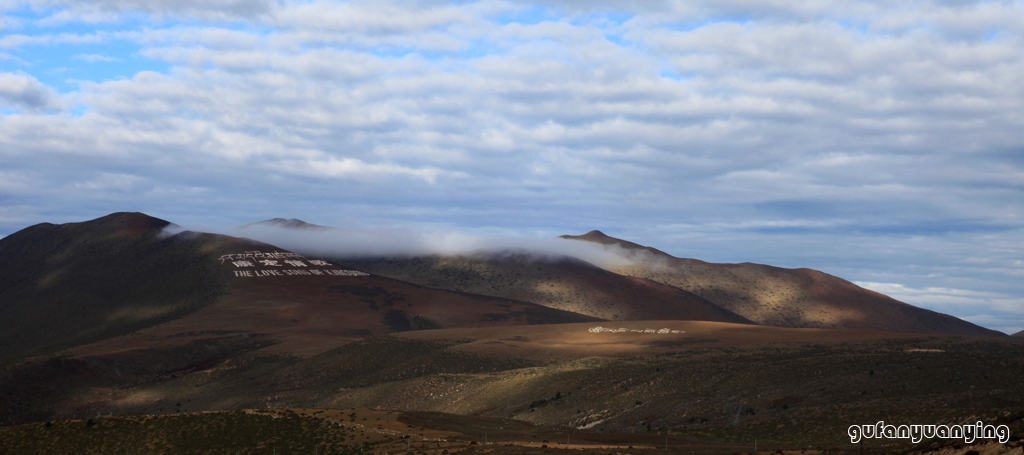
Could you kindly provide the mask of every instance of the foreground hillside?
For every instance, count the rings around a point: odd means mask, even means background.
[[[3,370],[0,392],[3,422],[40,421],[108,415],[161,415],[218,410],[315,407],[330,409],[371,408],[405,411],[429,411],[508,419],[598,433],[624,433],[669,436],[718,444],[741,444],[754,439],[783,448],[814,446],[843,447],[847,425],[884,421],[952,423],[1009,418],[1022,410],[1024,347],[1016,338],[919,336],[914,334],[857,330],[793,329],[708,322],[635,321],[629,322],[521,326],[413,331],[370,338],[305,358],[274,351],[266,338],[235,334],[205,334],[185,346],[88,354],[18,363]]]
[[[783,327],[860,328],[906,332],[969,335],[1006,336],[1000,332],[990,330],[951,316],[906,304],[879,293],[862,288],[843,279],[810,269],[788,269],[752,263],[732,264],[715,264],[693,259],[677,258],[655,249],[611,237],[597,231],[578,236],[561,236],[567,239],[583,241],[621,248],[632,261],[626,263],[609,265],[608,270],[619,274],[647,279],[686,290],[759,324]]]
[[[753,453],[767,454],[804,455],[855,453],[893,453],[948,455],[1007,455],[1019,453],[1023,426],[1014,415],[993,419],[994,424],[1006,424],[1013,434],[1009,443],[983,442],[967,445],[961,442],[925,440],[909,448],[878,444],[865,447],[846,444],[785,449],[763,442],[719,443],[667,434],[626,432],[614,433],[538,425],[512,420],[462,416],[440,413],[353,409],[284,408],[280,409],[177,414],[168,416],[125,417],[113,416],[83,420],[57,421],[0,428],[0,451],[7,454],[73,454],[77,455],[135,453],[170,455],[204,453],[222,453],[244,455],[271,453],[307,453],[331,455],[366,453],[401,453],[421,455],[527,454],[552,453],[584,455],[674,453],[698,454]]]

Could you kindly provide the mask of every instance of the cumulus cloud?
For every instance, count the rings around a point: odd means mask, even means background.
[[[68,2],[59,0],[33,0],[29,2],[36,8],[55,11],[42,22],[49,26],[70,22],[114,22],[120,20],[125,14],[142,13],[149,14],[159,19],[194,17],[209,20],[252,19],[268,13],[274,3],[266,0],[224,0],[206,1],[190,0],[176,1],[159,0],[155,1],[143,0],[97,0]]]
[[[44,85],[31,75],[20,73],[0,72],[0,101],[7,105],[30,111],[38,111],[48,109],[59,109],[63,104],[55,92]]]

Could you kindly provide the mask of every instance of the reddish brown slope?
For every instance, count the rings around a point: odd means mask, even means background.
[[[752,263],[732,264],[715,264],[693,259],[677,258],[655,249],[610,237],[597,230],[578,236],[561,236],[565,238],[621,247],[633,258],[633,265],[609,266],[609,270],[620,274],[648,279],[689,291],[760,324],[785,327],[844,328],[861,328],[906,332],[1001,336],[1002,334],[947,315],[909,305],[879,293],[862,288],[845,280],[811,269],[788,269]]]
[[[427,256],[407,258],[345,258],[338,261],[373,273],[427,286],[532,302],[548,307],[609,320],[641,320],[660,319],[693,320],[746,323],[750,321],[689,292],[646,279],[619,275],[574,258],[540,258],[520,253],[495,253],[469,256]]]
[[[130,338],[113,339],[85,347],[79,353],[99,353],[130,349],[164,349],[221,333],[242,333],[264,337],[280,343],[267,350],[307,357],[366,337],[404,331],[427,329],[485,327],[599,321],[592,317],[548,308],[525,302],[429,288],[379,276],[349,276],[311,275],[234,277],[236,271],[228,260],[222,267],[229,280],[228,291],[217,303],[188,316],[138,333]],[[346,270],[331,264],[314,268],[281,267],[278,271],[289,270],[314,271]],[[302,258],[302,262],[309,263],[317,260]],[[253,272],[269,270],[254,267]]]

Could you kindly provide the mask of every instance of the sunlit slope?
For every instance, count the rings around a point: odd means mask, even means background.
[[[0,361],[33,354],[42,354],[127,333],[181,317],[213,303],[225,292],[225,277],[215,269],[217,255],[237,245],[238,239],[186,232],[171,236],[162,232],[169,222],[137,213],[116,213],[95,220],[57,225],[46,223],[29,227],[0,240],[0,339]]]
[[[583,314],[607,320],[638,320],[661,319],[696,320],[746,323],[750,321],[689,292],[646,279],[624,276],[604,270],[589,263],[570,257],[541,257],[520,253],[482,253],[474,255],[401,257],[339,258],[337,261],[368,272],[431,287],[532,302],[551,308]]]
[[[908,332],[1003,336],[1004,334],[981,327],[948,315],[912,306],[831,275],[807,268],[788,269],[752,263],[730,264],[716,264],[693,259],[677,258],[655,249],[610,237],[597,230],[578,236],[561,236],[571,239],[621,247],[633,260],[632,265],[608,265],[609,270],[620,274],[648,279],[689,291],[757,323],[781,327],[862,328]]]

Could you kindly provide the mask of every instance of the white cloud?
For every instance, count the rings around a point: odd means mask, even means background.
[[[107,190],[130,191],[145,179],[132,175],[104,172],[90,180],[73,183],[73,187],[78,190],[94,190],[103,191]]]
[[[60,109],[63,104],[56,93],[44,85],[31,75],[20,73],[0,72],[0,106],[7,105],[31,111],[38,111],[48,109]]]
[[[423,168],[417,169],[386,163],[366,163],[358,159],[348,158],[337,159],[332,157],[323,160],[303,161],[286,161],[281,163],[279,168],[299,174],[317,177],[372,178],[378,175],[397,175],[417,178],[432,184],[436,182],[439,175],[445,172],[435,168]]]
[[[36,35],[20,34],[13,34],[0,37],[0,49],[12,49],[32,45],[76,44],[93,44],[100,43],[109,37],[104,33],[87,34],[69,33],[61,33],[57,34],[40,34]]]
[[[42,25],[53,26],[69,22],[77,22],[81,21],[95,23],[117,22],[126,14],[141,13],[149,14],[158,19],[164,19],[178,17],[190,17],[208,20],[253,19],[266,15],[271,11],[273,2],[261,0],[94,0],[69,2],[58,0],[29,0],[33,6],[42,10],[57,9],[54,13],[42,21]]]
[[[106,56],[98,54],[76,54],[73,58],[78,60],[82,60],[90,63],[111,62],[121,61],[121,59],[113,57]]]
[[[415,229],[410,227],[400,228],[385,226],[314,229],[293,229],[269,225],[249,225],[235,228],[200,228],[195,230],[215,232],[254,239],[290,250],[317,257],[397,256],[404,257],[423,255],[459,255],[516,253],[529,255],[541,260],[574,257],[599,266],[623,265],[630,262],[630,252],[619,247],[555,238],[522,237],[483,235],[462,230],[441,229],[423,226]]]

